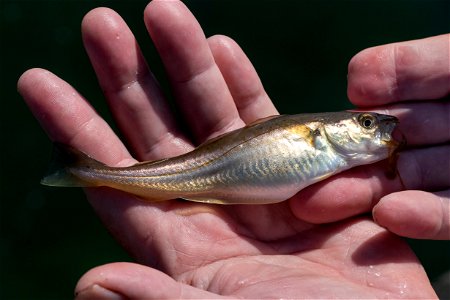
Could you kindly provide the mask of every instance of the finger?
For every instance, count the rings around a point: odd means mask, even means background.
[[[154,269],[140,265],[131,263],[114,263],[95,268],[86,273],[79,281],[75,289],[76,299],[140,299],[218,299],[222,298],[220,295],[211,293],[182,283],[177,282],[167,275]]]
[[[94,158],[111,166],[129,166],[136,162],[129,154],[124,146],[108,125],[78,93],[67,83],[48,71],[40,69],[33,69],[24,73],[20,78],[18,84],[18,89],[33,113],[39,121],[44,129],[52,140],[69,145],[82,151]],[[150,226],[143,220],[148,220],[149,223],[157,217],[147,218],[149,211],[157,211],[158,208],[148,207],[146,211],[141,208],[146,205],[136,198],[111,189],[96,188],[85,190],[92,205],[111,232],[126,246],[135,257],[141,258],[146,257],[145,251],[141,247]]]
[[[70,85],[50,72],[42,69],[32,69],[25,72],[20,78],[18,82],[18,90],[33,113],[49,136],[51,140],[72,146],[88,154],[94,158],[107,164],[113,166],[123,166],[132,164],[134,161],[120,140],[109,126],[94,110],[80,94]]]
[[[18,81],[18,90],[33,113],[49,136],[51,140],[69,145],[82,151],[94,158],[111,166],[126,166],[136,163],[119,139],[108,125],[93,109],[80,94],[67,83],[48,71],[40,69],[31,69],[23,74]],[[100,189],[87,190],[88,195],[94,193],[99,193],[97,197],[91,197],[93,206],[111,230],[117,234],[125,232],[127,237],[136,238],[137,234],[134,232],[136,224],[134,220],[139,219],[135,216],[129,220],[127,215],[122,212],[139,202],[132,198],[128,202],[125,197],[117,201]]]
[[[406,191],[390,194],[382,198],[378,204],[373,209],[373,216],[376,222],[390,231],[399,235],[411,238],[445,240],[450,240],[450,189],[444,192],[430,193],[419,191]]]
[[[121,17],[115,12],[107,8],[98,8],[89,12],[84,18],[82,24],[83,39],[86,49],[113,114],[120,128],[137,157],[142,160],[157,159],[182,153],[191,148],[190,145],[177,129],[175,121],[155,79],[149,70],[139,47],[132,33]]]
[[[450,145],[443,145],[430,148],[414,149],[402,152],[398,159],[397,165],[398,171],[405,189],[412,190],[419,190],[438,191],[450,187]]]
[[[429,101],[429,102],[414,103],[410,102],[393,105],[383,109],[373,110],[377,112],[396,116],[399,120],[398,130],[405,139],[407,146],[419,146],[445,143],[450,141],[450,102]]]
[[[393,192],[401,189],[401,183],[396,179],[390,179],[386,177],[382,163],[355,168],[317,183],[302,190],[292,198],[288,200],[292,211],[297,218],[305,221],[317,224],[337,221],[369,211],[377,201],[386,193]]]
[[[349,64],[348,71],[348,97],[356,106],[373,106],[405,100],[438,99],[450,94],[450,65],[449,34],[423,39],[396,43],[370,48],[362,51],[353,57]]]
[[[212,52],[214,59],[220,70],[224,78],[233,98],[242,120],[248,124],[258,119],[273,115],[279,114],[272,102],[266,93],[257,73],[250,61],[236,42],[226,36],[216,35],[208,39],[209,46]]]
[[[195,137],[200,141],[227,131],[244,126],[224,79],[215,63],[214,59],[203,32],[196,19],[181,1],[152,1],[145,10],[144,15],[145,24],[160,55],[167,71],[175,97]]]
[[[336,221],[368,211],[384,196],[404,189],[409,190],[421,190],[436,191],[445,189],[450,186],[450,158],[448,154],[450,150],[449,144],[430,148],[406,150],[400,153],[397,164],[398,175],[393,178],[386,175],[388,168],[386,161],[379,163],[355,168],[308,187],[300,192],[290,200],[290,206],[295,216],[303,220],[314,223],[322,223]]]

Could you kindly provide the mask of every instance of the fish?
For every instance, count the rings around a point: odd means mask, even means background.
[[[181,198],[187,200],[206,203],[223,204],[267,204],[281,202],[290,198],[307,186],[354,167],[374,163],[389,157],[394,153],[400,143],[393,138],[392,133],[399,122],[396,117],[372,112],[362,112],[342,111],[336,112],[272,116],[259,120],[244,127],[224,134],[203,143],[190,152],[174,157],[153,161],[141,162],[128,167],[110,167],[73,148],[60,144],[55,147],[53,162],[48,174],[41,181],[42,185],[68,187],[109,187],[129,193],[148,201],[162,201]]]

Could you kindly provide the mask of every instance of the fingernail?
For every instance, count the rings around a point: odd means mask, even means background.
[[[375,209],[372,209],[372,217],[375,223],[378,224],[377,215]]]
[[[120,294],[105,288],[97,284],[94,284],[80,291],[75,293],[75,299],[77,300],[94,299],[101,299],[120,300],[124,300],[127,298]]]

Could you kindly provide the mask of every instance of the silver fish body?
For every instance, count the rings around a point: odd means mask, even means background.
[[[399,144],[393,140],[391,134],[398,121],[393,116],[362,112],[336,112],[330,113],[287,115],[270,117],[206,142],[190,152],[177,157],[151,162],[146,162],[124,168],[114,168],[106,166],[73,149],[64,149],[64,156],[68,164],[43,179],[42,184],[57,186],[107,186],[131,193],[151,201],[160,201],[178,198],[209,203],[232,204],[261,204],[274,203],[286,200],[305,187],[340,172],[359,165],[369,164],[387,158]]]

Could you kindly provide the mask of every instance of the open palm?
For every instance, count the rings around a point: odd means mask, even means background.
[[[159,203],[148,203],[122,192],[106,188],[85,189],[90,202],[107,227],[140,264],[117,263],[99,267],[88,272],[78,283],[77,292],[80,297],[120,294],[132,298],[217,298],[223,296],[265,298],[364,298],[435,297],[424,270],[406,243],[370,220],[362,217],[323,225],[317,225],[299,220],[296,199],[277,204],[261,206],[222,206],[183,202],[175,200]],[[164,62],[179,109],[184,119],[180,121],[172,114],[143,58],[132,34],[121,18],[113,11],[103,8],[91,11],[83,21],[83,39],[102,88],[118,125],[126,139],[127,148],[105,122],[72,87],[48,71],[37,69],[28,70],[19,81],[19,90],[52,140],[70,145],[111,166],[129,166],[139,160],[153,160],[185,153],[200,142],[277,112],[264,90],[254,69],[237,44],[223,35],[205,39],[199,24],[180,1],[153,1],[146,9],[144,17],[149,32]],[[350,213],[368,211],[374,203],[366,203]],[[376,164],[364,172],[383,173]]]

